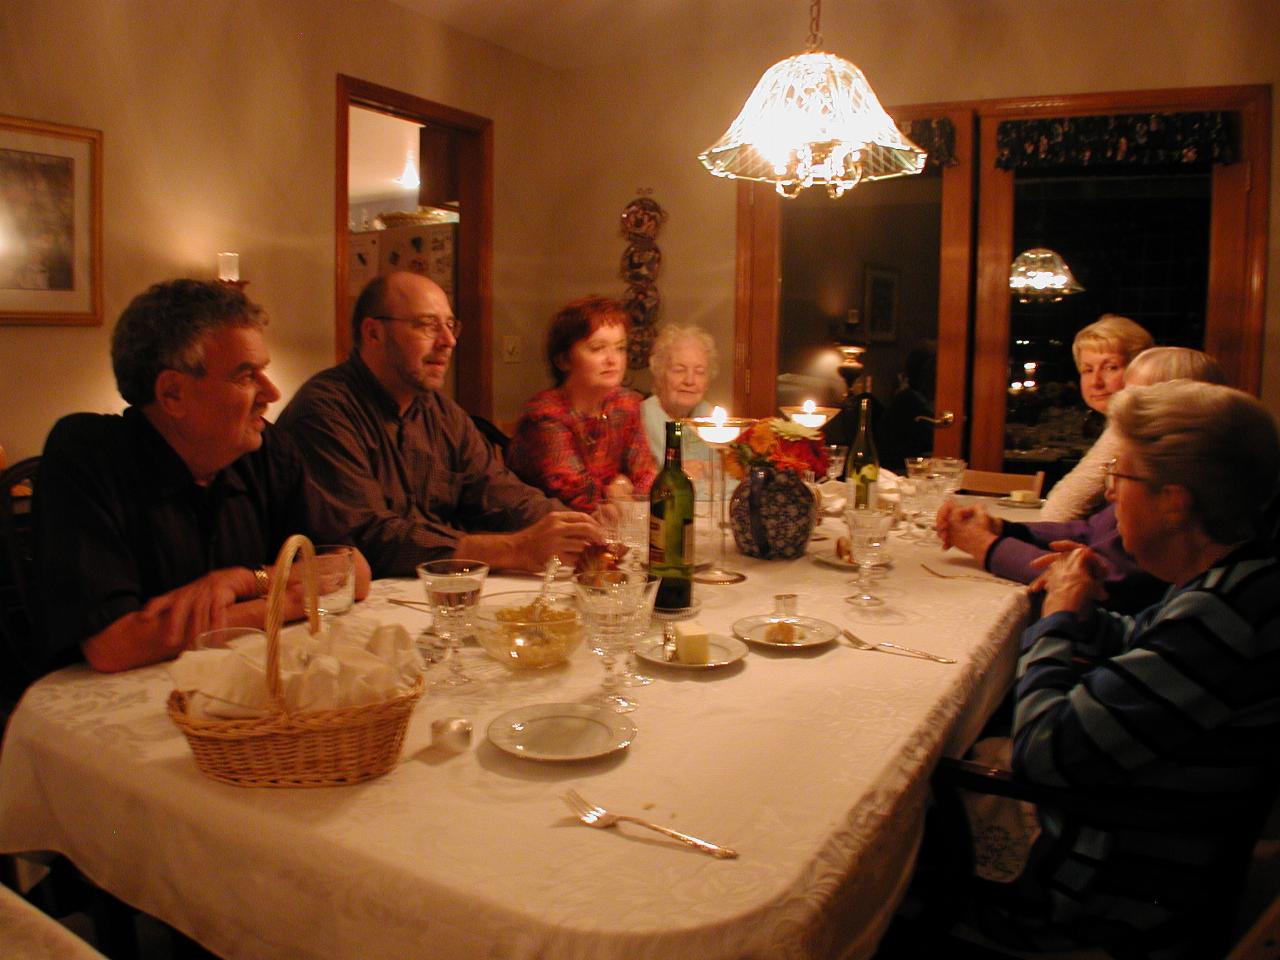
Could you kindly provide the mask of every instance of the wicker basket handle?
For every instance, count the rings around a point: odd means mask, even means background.
[[[320,629],[317,575],[314,545],[305,535],[296,534],[289,537],[280,549],[272,573],[270,589],[268,593],[265,626],[268,641],[267,648],[266,675],[269,697],[277,711],[284,712],[284,703],[280,671],[280,634],[284,618],[284,606],[291,567],[298,553],[302,554],[304,597],[304,608],[307,613],[309,632],[314,635]]]

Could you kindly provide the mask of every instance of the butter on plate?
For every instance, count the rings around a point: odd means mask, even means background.
[[[1011,500],[1022,503],[1031,503],[1038,502],[1040,498],[1034,491],[1027,489],[1017,489],[1010,492],[1009,496]]]
[[[675,622],[674,629],[676,659],[685,664],[707,664],[709,660],[709,640],[706,628],[694,621]]]

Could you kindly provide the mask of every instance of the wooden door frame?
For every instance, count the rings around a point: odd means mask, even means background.
[[[734,410],[751,417],[768,417],[777,413],[776,393],[780,283],[780,221],[782,200],[770,184],[739,180],[737,187],[736,281],[734,343]],[[890,108],[891,116],[900,121],[947,117],[955,126],[955,165],[942,168],[942,210],[938,316],[938,356],[967,358],[970,273],[972,268],[973,146],[973,109],[965,103],[914,105]],[[938,363],[935,408],[955,414],[955,425],[937,432],[935,448],[939,455],[960,456],[963,447],[967,402],[966,363]]]
[[[1256,395],[1260,387],[1263,344],[1270,166],[1270,86],[1256,85],[1123,92],[985,101],[978,107],[980,165],[976,304],[974,318],[973,423],[981,426],[970,435],[969,461],[977,469],[1003,469],[1008,345],[1011,308],[1007,274],[1013,257],[1014,173],[994,167],[997,126],[1001,120],[1157,112],[1236,111],[1242,116],[1240,154],[1236,163],[1213,166],[1208,290],[1204,350],[1218,358],[1231,384]]]
[[[492,418],[493,403],[492,256],[493,212],[493,121],[397,90],[339,74],[337,78],[335,160],[335,350],[338,361],[348,356],[351,344],[351,319],[347,312],[348,246],[348,185],[349,107],[358,105],[415,122],[442,125],[457,131],[460,220],[456,248],[457,275],[453,309],[466,325],[454,353],[458,401],[469,412]]]

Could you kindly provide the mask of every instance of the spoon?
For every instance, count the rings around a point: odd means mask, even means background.
[[[532,606],[535,614],[549,604],[552,587],[561,562],[557,555],[553,555],[547,562],[543,572],[541,589],[538,595],[534,600]]]

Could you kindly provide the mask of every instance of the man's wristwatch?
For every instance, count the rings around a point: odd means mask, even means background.
[[[270,587],[270,576],[266,566],[257,568],[253,571],[257,595],[264,597],[268,594]]]

